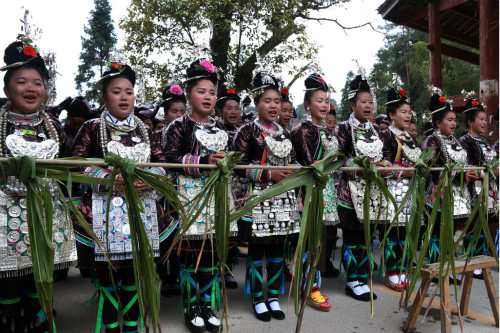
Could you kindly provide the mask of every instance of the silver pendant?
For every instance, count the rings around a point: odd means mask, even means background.
[[[124,201],[121,197],[114,197],[112,201],[112,204],[116,207],[121,207],[123,205]]]
[[[116,135],[115,135],[111,137],[112,140],[117,141],[119,142],[121,139],[121,137]]]
[[[136,137],[132,137],[132,141],[136,143],[140,143],[142,140],[140,138]]]
[[[43,133],[39,133],[38,136],[43,139],[46,139],[48,137]]]

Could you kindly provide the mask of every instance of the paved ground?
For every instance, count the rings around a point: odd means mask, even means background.
[[[332,310],[324,314],[308,307],[305,312],[301,332],[321,333],[326,332],[352,333],[363,332],[401,332],[407,316],[407,312],[398,309],[399,293],[390,290],[384,286],[382,277],[376,276],[374,280],[374,290],[379,297],[374,303],[374,316],[370,318],[370,303],[358,302],[344,294],[345,283],[337,278],[323,279],[322,291],[331,298]],[[91,306],[86,306],[95,290],[89,279],[81,278],[77,269],[70,269],[68,280],[55,284],[54,305],[58,314],[56,320],[58,333],[85,333],[94,332],[97,308],[97,298]],[[237,289],[228,291],[231,332],[237,333],[250,332],[274,332],[291,333],[295,331],[296,319],[293,309],[293,299],[286,311],[287,318],[283,321],[273,320],[267,323],[260,322],[254,318],[249,299],[243,300],[244,258],[235,269],[236,278],[240,285]],[[469,316],[463,320],[463,332],[486,333],[500,332],[494,325],[494,321],[483,281],[474,280],[472,287],[472,294],[469,308],[471,312]],[[163,332],[186,332],[183,316],[175,310],[179,298],[161,298],[161,323]],[[421,315],[416,326],[416,332],[440,332],[440,315],[437,297],[423,323]],[[452,332],[460,332],[460,325],[457,315],[452,315]],[[493,267],[492,272],[497,288],[499,275],[497,269]],[[284,295],[281,303],[283,308],[287,308],[288,296]],[[436,287],[430,287],[429,298]],[[380,258],[379,253],[375,253],[375,258]],[[452,291],[452,304],[455,304]],[[288,281],[285,288],[289,288]]]

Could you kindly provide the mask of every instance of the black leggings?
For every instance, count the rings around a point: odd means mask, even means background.
[[[191,304],[197,304],[197,290],[199,284],[201,306],[219,305],[216,301],[220,299],[220,295],[218,279],[219,273],[218,259],[216,254],[208,251],[202,252],[201,258],[196,272],[196,266],[198,259],[199,251],[183,251],[180,258],[181,262],[180,267],[180,278],[183,295],[182,299],[184,307],[189,308]]]
[[[266,266],[268,289],[268,298],[278,298],[283,286],[285,251],[285,246],[283,243],[279,244],[255,244],[250,242],[248,250],[247,269],[247,284],[248,288],[245,292],[251,293],[253,302],[256,303],[262,302],[264,299],[262,288],[263,278],[263,274],[262,261],[266,255],[267,264]]]
[[[373,268],[373,258],[368,259],[367,248],[371,244],[365,244],[364,232],[359,230],[353,230],[343,229],[342,232],[343,241],[342,258],[343,265],[346,272],[346,279],[350,282],[358,280],[358,281],[366,283],[371,268]]]
[[[18,277],[0,278],[0,332],[12,333],[25,332],[25,329],[32,330],[36,324],[41,331],[48,329],[48,324],[46,321],[41,324],[37,323],[37,317],[41,307],[36,290],[33,273],[24,276]]]
[[[99,282],[100,293],[100,297],[104,297],[102,317],[103,323],[107,331],[114,332],[120,332],[118,324],[118,295],[123,311],[123,328],[122,332],[136,332],[140,311],[137,299],[133,300],[137,293],[133,268],[123,268],[112,272],[112,279],[108,269],[100,269],[96,270],[97,278]],[[116,287],[120,281],[120,288]]]

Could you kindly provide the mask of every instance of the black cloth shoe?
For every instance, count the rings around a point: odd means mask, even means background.
[[[234,278],[231,274],[227,273],[226,275],[225,273],[225,280],[226,288],[231,289],[237,289],[238,285]]]
[[[334,267],[333,263],[330,261],[328,261],[326,265],[326,268],[320,272],[322,277],[328,278],[329,277],[338,277],[339,275],[339,271],[338,269]]]
[[[195,333],[200,333],[205,331],[205,325],[204,320],[201,315],[201,311],[199,305],[197,304],[193,304],[189,309],[185,308],[184,310],[185,322],[186,327],[188,328],[190,332]]]
[[[270,321],[272,317],[270,312],[269,311],[265,311],[259,314],[255,309],[256,305],[261,303],[265,303],[262,301],[260,302],[251,304],[254,310],[254,312],[257,318],[258,319],[264,322],[268,322]]]
[[[201,315],[204,321],[206,329],[210,332],[214,333],[221,332],[223,331],[223,327],[219,320],[211,308],[207,306],[208,307],[202,307],[201,310]]]
[[[272,318],[279,320],[284,320],[285,318],[285,314],[283,311],[279,310],[272,310],[270,303],[274,302],[278,302],[277,298],[272,300],[266,300],[266,305],[268,309],[271,314]]]
[[[353,289],[347,285],[346,284],[345,290],[346,294],[357,300],[362,301],[369,302],[370,300],[370,293],[363,293],[359,295],[356,294],[353,290]],[[354,288],[358,286],[358,285],[354,287],[353,288]]]

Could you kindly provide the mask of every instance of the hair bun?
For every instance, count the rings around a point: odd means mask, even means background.
[[[309,75],[304,82],[306,90],[321,90],[325,92],[329,91],[328,90],[328,86],[324,79],[318,74],[316,73],[312,73],[314,74]]]
[[[186,82],[194,81],[195,80],[204,78],[209,80],[215,85],[217,85],[218,79],[215,69],[214,65],[208,60],[204,59],[198,59],[190,64],[186,71],[187,78]]]
[[[49,79],[49,74],[44,61],[40,55],[37,47],[31,45],[32,41],[28,38],[22,35],[18,35],[18,41],[12,43],[5,49],[4,56],[4,61],[6,65],[0,69],[1,70],[7,70],[18,67],[28,64],[33,67],[38,69],[45,79]]]
[[[255,75],[253,79],[253,83],[254,91],[258,89],[268,88],[272,88],[278,91],[280,87],[278,79],[266,72],[260,71]]]
[[[232,87],[231,88],[225,89],[221,92],[218,95],[216,106],[220,109],[222,108],[225,101],[228,100],[233,100],[237,102],[239,104],[241,100],[241,98]]]
[[[355,97],[357,93],[362,92],[370,92],[370,85],[369,85],[367,80],[362,77],[362,75],[357,75],[349,84],[349,90],[348,95],[349,99],[351,99]]]
[[[475,111],[484,111],[484,107],[483,106],[476,98],[472,97],[471,97],[467,99],[464,112]]]
[[[405,90],[402,89],[398,87],[392,87],[387,90],[387,102],[384,104],[386,105],[398,102],[400,101],[404,102],[408,102],[409,100],[406,94]]]
[[[429,108],[431,114],[438,112],[440,112],[446,110],[451,110],[451,107],[444,97],[439,94],[435,93],[430,97]]]
[[[165,87],[162,92],[162,101],[159,107],[163,107],[164,106],[169,102],[181,102],[185,104],[187,103],[187,100],[185,95],[184,92],[180,86],[176,85],[172,85]]]
[[[129,66],[125,64],[121,64],[117,62],[108,62],[107,64],[108,68],[103,74],[102,78],[101,78],[100,82],[111,78],[118,75],[122,76],[126,78],[131,82],[132,86],[135,86],[136,76],[134,70]]]

